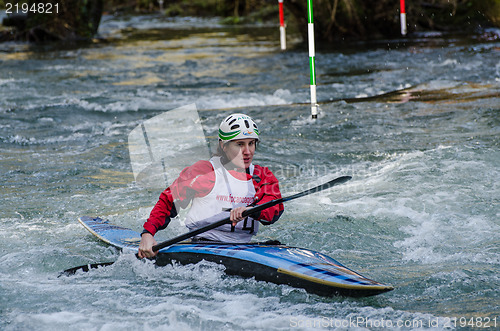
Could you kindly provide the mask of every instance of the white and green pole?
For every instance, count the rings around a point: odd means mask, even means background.
[[[315,62],[315,52],[314,35],[313,12],[313,7],[312,0],[308,0],[308,35],[309,53],[310,75],[310,83],[311,105],[311,114],[313,119],[317,118],[318,111],[318,107],[316,93],[316,85]]]

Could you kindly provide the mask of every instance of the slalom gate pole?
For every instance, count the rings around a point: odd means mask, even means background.
[[[406,19],[405,4],[405,0],[400,0],[400,17],[401,29],[401,33],[404,37],[407,33],[407,26]]]
[[[310,83],[311,105],[311,114],[313,119],[317,118],[318,111],[318,107],[316,93],[316,84],[315,61],[315,52],[314,35],[313,12],[313,7],[312,0],[308,0],[308,35],[309,53],[310,75]]]
[[[278,0],[279,4],[279,9],[280,29],[280,38],[281,50],[286,50],[286,33],[284,19],[283,0]]]

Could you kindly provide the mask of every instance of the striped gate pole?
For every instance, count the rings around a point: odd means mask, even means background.
[[[279,4],[279,10],[280,30],[280,38],[281,50],[286,50],[286,34],[284,18],[283,1],[284,0],[278,0]]]
[[[407,26],[406,19],[405,4],[405,0],[400,0],[400,19],[401,29],[401,33],[404,37],[407,33]]]
[[[316,93],[316,84],[315,61],[315,54],[314,35],[313,12],[313,7],[312,0],[308,0],[308,35],[309,53],[310,75],[310,83],[311,105],[311,114],[313,119],[317,118],[318,111],[318,107]]]

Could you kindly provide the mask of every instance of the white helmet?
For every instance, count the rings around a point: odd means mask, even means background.
[[[223,120],[220,125],[219,130],[219,141],[223,141],[225,142],[235,140],[251,138],[259,140],[259,131],[257,126],[250,116],[238,113],[230,115]]]

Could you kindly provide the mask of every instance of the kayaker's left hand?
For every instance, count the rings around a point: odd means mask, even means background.
[[[235,225],[240,221],[242,221],[245,217],[242,216],[243,212],[249,207],[238,207],[230,210],[230,219],[232,223],[233,226],[237,226]]]

